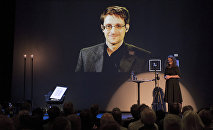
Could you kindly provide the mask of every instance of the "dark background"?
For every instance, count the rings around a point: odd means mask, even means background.
[[[42,106],[45,104],[44,97],[49,91],[54,89],[56,85],[64,85],[69,87],[67,94],[66,99],[72,101],[78,110],[87,107],[93,103],[98,103],[104,109],[113,93],[124,81],[128,79],[129,74],[118,74],[114,75],[101,73],[75,73],[74,71],[80,49],[86,47],[98,44],[104,41],[104,36],[100,28],[100,24],[99,20],[100,14],[107,6],[114,5],[119,5],[127,7],[130,12],[130,29],[126,36],[125,41],[152,52],[152,58],[158,58],[164,61],[169,54],[179,54],[180,66],[182,77],[181,81],[191,94],[196,102],[198,108],[211,104],[213,99],[212,92],[212,51],[211,47],[213,42],[212,33],[213,35],[212,1],[170,0],[165,0],[161,1],[155,0],[143,0],[139,1],[135,0],[118,2],[112,1],[95,0],[87,1],[49,0],[10,0],[4,2],[5,7],[3,13],[3,22],[2,26],[3,30],[1,49],[1,57],[2,61],[1,66],[1,86],[0,97],[1,101],[7,101],[18,102],[23,100],[24,68],[24,59],[23,55],[27,53],[26,84],[26,98],[30,100],[31,94],[31,67],[32,61],[29,55],[34,54],[33,88],[33,97],[35,106]]]

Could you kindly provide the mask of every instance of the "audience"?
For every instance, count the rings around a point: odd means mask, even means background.
[[[72,102],[65,102],[63,106],[63,110],[64,116],[67,116],[71,114],[74,114],[74,108]]]
[[[213,129],[213,114],[211,110],[211,108],[202,108],[204,109],[200,110],[198,114],[205,126],[205,130],[208,130]]]
[[[132,122],[139,120],[138,111],[139,105],[137,104],[133,104],[130,109],[130,114],[131,112],[132,117],[130,117],[124,120],[124,127],[128,128],[128,125]]]
[[[28,126],[25,126],[25,123],[24,122],[26,118],[30,116],[30,112],[27,110],[20,110],[17,115],[13,116],[12,118],[14,122],[15,127],[16,129],[20,129],[26,127],[28,127]],[[26,124],[27,125],[29,124]]]
[[[2,110],[3,110],[1,103],[0,106],[0,115],[3,115],[4,114]]]
[[[158,129],[161,130],[163,130],[163,121],[165,117],[166,113],[162,110],[157,110],[156,113],[156,118],[157,116],[156,123],[158,125]]]
[[[62,112],[58,106],[53,106],[48,109],[47,114],[49,118],[47,119],[43,119],[44,115],[44,110],[40,108],[36,108],[32,110],[30,102],[24,102],[16,107],[16,106],[12,104],[7,107],[0,107],[0,130],[128,130],[147,130],[213,130],[213,107],[207,107],[203,108],[196,112],[195,113],[192,106],[188,105],[184,106],[180,112],[181,109],[178,104],[173,104],[171,105],[168,113],[164,112],[163,110],[153,111],[150,107],[145,104],[140,105],[134,104],[130,107],[131,118],[122,119],[122,111],[118,108],[113,108],[111,112],[103,112],[101,118],[96,118],[99,113],[99,108],[98,104],[92,104],[90,108],[75,113],[74,108],[72,102],[64,102]]]
[[[35,108],[32,112],[31,120],[32,122],[32,126],[34,130],[43,130],[43,124],[45,123],[43,119],[44,113],[44,111],[40,108]]]
[[[59,116],[60,117],[56,117],[53,123],[52,129],[49,130],[71,130],[71,124],[69,120],[65,117]]]
[[[61,111],[60,111],[59,107],[55,106],[53,106],[47,111],[49,118],[45,124],[43,126],[44,130],[48,130],[52,129],[54,122],[55,118],[60,116],[61,115]]]
[[[76,114],[70,114],[72,115],[68,115],[67,118],[71,123],[71,129],[74,130],[81,130],[81,121],[80,117]]]
[[[145,109],[143,108],[147,108],[149,107],[145,104],[143,104],[139,106],[137,110],[137,119],[139,119],[135,121],[130,123],[128,126],[128,130],[137,130],[143,126],[144,125],[141,121],[140,118],[141,120],[141,112]]]
[[[0,130],[15,130],[15,126],[13,120],[7,116],[5,115],[0,115]]]
[[[112,113],[112,115],[115,121],[119,124],[123,123],[122,122],[122,114],[119,108],[115,107],[117,108],[113,108]]]
[[[93,126],[93,129],[96,129],[100,127],[100,119],[97,118],[97,116],[99,113],[99,105],[97,104],[92,104],[90,108],[91,118],[91,122]]]
[[[192,111],[188,111],[184,113],[182,121],[183,123],[183,130],[202,130],[204,129],[204,125],[202,121],[197,113]]]
[[[113,108],[112,113],[114,119],[118,124],[121,130],[127,130],[127,128],[123,127],[122,124],[122,113],[119,108]]]
[[[100,121],[100,126],[104,126],[107,122],[115,122],[115,121],[111,113],[104,113],[101,118]]]
[[[187,105],[183,107],[182,110],[181,114],[183,115],[184,113],[185,112],[189,110],[193,111],[193,107],[191,105]]]
[[[114,121],[108,121],[103,124],[101,126],[100,130],[121,130],[118,124]]]
[[[173,114],[167,114],[164,119],[163,124],[163,129],[166,130],[182,130],[182,124],[181,117],[177,115]]]
[[[89,109],[86,109],[80,112],[81,123],[81,126],[82,130],[92,130],[93,128],[92,120],[91,119],[91,115]]]
[[[20,108],[20,110],[24,110],[31,111],[31,107],[32,105],[31,101],[26,101],[23,103],[21,103]]]
[[[151,109],[151,108],[147,107],[142,110],[144,111],[141,111],[141,121],[144,125],[138,130],[158,130],[158,127],[156,123],[155,124],[156,120],[156,115],[154,111]]]

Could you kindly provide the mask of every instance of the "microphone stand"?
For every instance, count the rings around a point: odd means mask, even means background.
[[[157,99],[157,104],[155,104],[155,109],[157,112],[158,102],[158,95],[159,97],[158,92],[159,92],[157,86],[157,76],[156,72],[157,74],[156,70],[156,66],[157,66],[154,62],[154,66],[153,64],[155,71],[154,70],[155,74],[155,80],[154,78],[155,82],[155,91],[157,90],[157,92],[155,92],[154,98],[154,101],[156,97]]]
[[[156,73],[157,70],[156,69],[157,65],[155,63],[153,64],[155,71],[155,80],[154,78],[155,82],[155,87],[153,95],[154,96],[153,100],[153,104],[151,104],[156,106],[152,108],[156,108],[155,109],[156,112],[158,110],[159,102],[161,105],[163,110],[166,110],[164,108],[162,99],[160,91],[160,87],[158,86],[157,85],[157,80],[159,80],[160,79],[157,72]],[[156,101],[157,99],[157,103]]]

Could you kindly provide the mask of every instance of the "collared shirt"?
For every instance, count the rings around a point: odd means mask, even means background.
[[[116,51],[111,54],[111,56],[108,55],[107,50],[108,46],[105,44],[104,48],[103,67],[102,72],[119,72],[120,70],[120,61],[124,54],[126,49],[124,48],[126,48],[124,44],[124,42]]]

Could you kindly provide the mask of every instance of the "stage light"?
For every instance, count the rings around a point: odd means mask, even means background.
[[[129,80],[128,80],[125,82],[117,89],[108,103],[107,108],[106,106],[106,111],[110,111],[111,110],[115,107],[119,107],[122,111],[129,111],[131,105],[136,104],[137,104],[137,92],[138,92],[137,88],[137,84],[133,83],[134,82],[129,82]],[[154,82],[146,82],[141,86],[140,93],[140,100],[142,105],[142,103],[146,104],[151,107],[151,106],[153,102],[153,91],[155,87]],[[183,100],[182,106],[183,104],[183,106],[188,105],[194,106],[193,107],[196,112],[197,108],[196,104],[192,96],[190,91],[188,91],[186,87],[180,82],[180,86],[182,94]],[[142,73],[137,75],[138,80],[148,80],[153,79],[153,72],[148,72],[146,73]],[[164,75],[163,73],[159,73],[159,77],[163,77],[159,79],[159,87],[163,89],[163,92],[165,92],[165,82]]]

